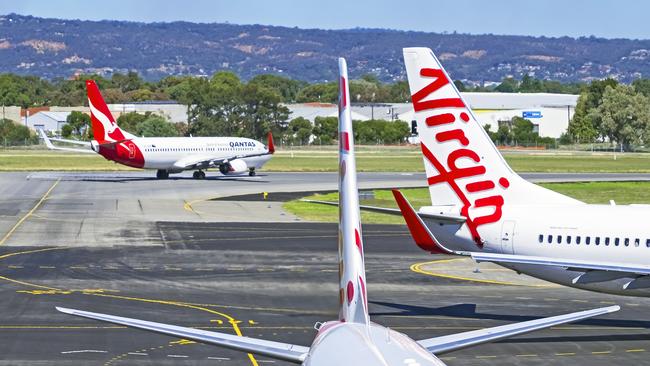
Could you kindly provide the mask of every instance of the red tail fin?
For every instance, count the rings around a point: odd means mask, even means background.
[[[94,139],[100,143],[124,140],[126,138],[121,129],[119,129],[102,96],[97,85],[94,80],[87,80],[86,82],[89,105],[91,112],[91,122],[93,130]]]
[[[268,137],[267,135],[268,140],[267,147],[268,145],[268,150],[270,154],[274,154],[275,150],[273,138],[272,132],[268,132]]]

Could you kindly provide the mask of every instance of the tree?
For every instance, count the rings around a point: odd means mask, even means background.
[[[0,143],[7,145],[21,145],[26,143],[35,143],[38,139],[35,134],[30,131],[28,127],[18,124],[8,119],[0,119]]]
[[[258,85],[261,87],[273,90],[282,97],[282,102],[289,103],[294,103],[301,89],[308,85],[306,82],[299,81],[280,76],[267,74],[265,75],[258,75],[251,79],[248,84]]]
[[[459,92],[465,92],[466,90],[466,88],[464,84],[461,80],[454,80],[454,84]]]
[[[91,122],[91,119],[89,115],[82,112],[77,111],[73,111],[67,116],[66,121],[67,122],[66,126],[70,126],[71,132],[79,136],[82,136],[83,131],[87,129]]]
[[[144,114],[142,114],[135,112],[129,112],[120,115],[117,119],[117,123],[120,128],[128,132],[135,133],[137,134],[138,129],[138,125],[145,121],[150,115],[150,111]]]
[[[312,125],[310,121],[302,117],[298,117],[290,121],[287,132],[291,134],[292,141],[296,144],[303,145],[307,145],[311,136],[312,132]]]
[[[529,120],[525,119],[521,117],[516,116],[512,118],[512,138],[518,143],[530,143],[535,141],[538,136],[538,134],[534,132],[534,127],[533,123]]]
[[[495,91],[506,93],[512,93],[517,92],[518,88],[518,82],[516,79],[509,77],[511,78],[504,78],[501,83],[495,89]]]
[[[609,78],[604,80],[595,80],[581,93],[577,103],[574,115],[569,124],[568,130],[568,134],[576,139],[577,142],[593,142],[599,135],[603,136],[601,132],[602,130],[598,124],[600,120],[591,117],[595,115],[591,112],[600,106],[606,87],[614,87],[619,84],[616,80]]]
[[[156,115],[151,115],[137,125],[137,135],[145,137],[173,137],[178,136],[178,132],[174,124],[169,122],[164,118],[160,116]]]
[[[322,144],[331,144],[337,139],[338,127],[338,117],[316,117],[313,130],[313,134],[315,135],[316,139],[315,143]]]
[[[635,91],[634,87],[620,84],[613,87],[608,85],[604,91],[601,104],[589,113],[589,118],[596,122],[600,129],[600,133],[611,141],[619,144],[628,152],[633,144],[642,144],[650,140],[650,99],[642,94]]]
[[[61,131],[61,135],[65,138],[69,138],[72,136],[74,129],[71,125],[67,124],[66,124],[62,126]]]

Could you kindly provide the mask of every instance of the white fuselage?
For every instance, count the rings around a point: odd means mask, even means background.
[[[246,155],[264,154],[268,151],[265,145],[257,141],[246,138],[224,137],[174,137],[170,138],[137,138],[132,141],[140,148],[144,157],[144,169],[164,169],[172,172],[182,170],[185,163],[204,160],[228,158]],[[271,155],[262,155],[240,159],[246,162],[247,167],[259,169],[270,159]]]
[[[482,227],[483,251],[492,253],[511,254],[527,256],[559,258],[565,260],[579,260],[612,264],[621,264],[639,266],[646,266],[650,261],[650,227],[645,224],[644,219],[650,216],[650,207],[642,205],[600,205],[579,204],[575,205],[503,205],[503,215],[500,221]],[[650,296],[650,289],[623,289],[624,284],[631,280],[634,276],[589,284],[574,284],[573,280],[583,273],[564,268],[536,265],[509,264],[504,266],[519,272],[538,278],[563,285],[600,292],[633,296]],[[480,251],[464,226],[426,223],[430,230],[442,244],[452,250]],[[431,206],[421,208],[420,212],[441,212],[440,207]]]

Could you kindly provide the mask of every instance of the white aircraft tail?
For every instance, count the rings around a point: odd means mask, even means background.
[[[348,83],[347,67],[345,59],[339,57],[339,69],[340,73],[339,84],[339,244],[339,251],[340,303],[339,320],[349,322],[369,324],[369,316],[368,311],[362,235],[360,220],[356,166],[354,151],[353,134]]]
[[[431,50],[427,48],[405,48],[403,51],[415,115],[417,124],[432,203],[435,206],[449,206],[458,207],[461,215],[467,218],[467,224],[476,242],[480,240],[477,228],[481,225],[498,222],[502,216],[502,206],[509,204],[548,204],[561,203],[578,204],[582,202],[533,184],[518,176],[508,165],[459,93],[455,86],[442,66]]]

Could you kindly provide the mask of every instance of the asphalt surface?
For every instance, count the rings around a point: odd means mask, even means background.
[[[147,173],[32,173],[9,173],[0,175],[0,365],[254,365],[286,363],[215,348],[56,313],[54,305],[229,332],[236,327],[245,335],[305,345],[313,340],[315,323],[337,317],[336,225],[297,222],[270,202],[211,200],[224,196],[336,189],[336,176],[326,173],[293,174],[275,173],[253,178],[196,180],[183,178],[166,181],[149,180]],[[619,303],[624,309],[608,316],[442,355],[448,365],[650,365],[650,299],[609,296],[544,284],[496,267],[482,264],[478,275],[474,265],[463,262],[430,262],[444,259],[419,251],[401,226],[365,225],[364,230],[369,297],[373,320],[420,339]],[[420,186],[420,175],[361,173],[362,187]],[[518,286],[460,280],[460,276],[489,278],[491,273],[504,282],[518,282]],[[241,222],[222,222],[221,217],[245,217]]]

